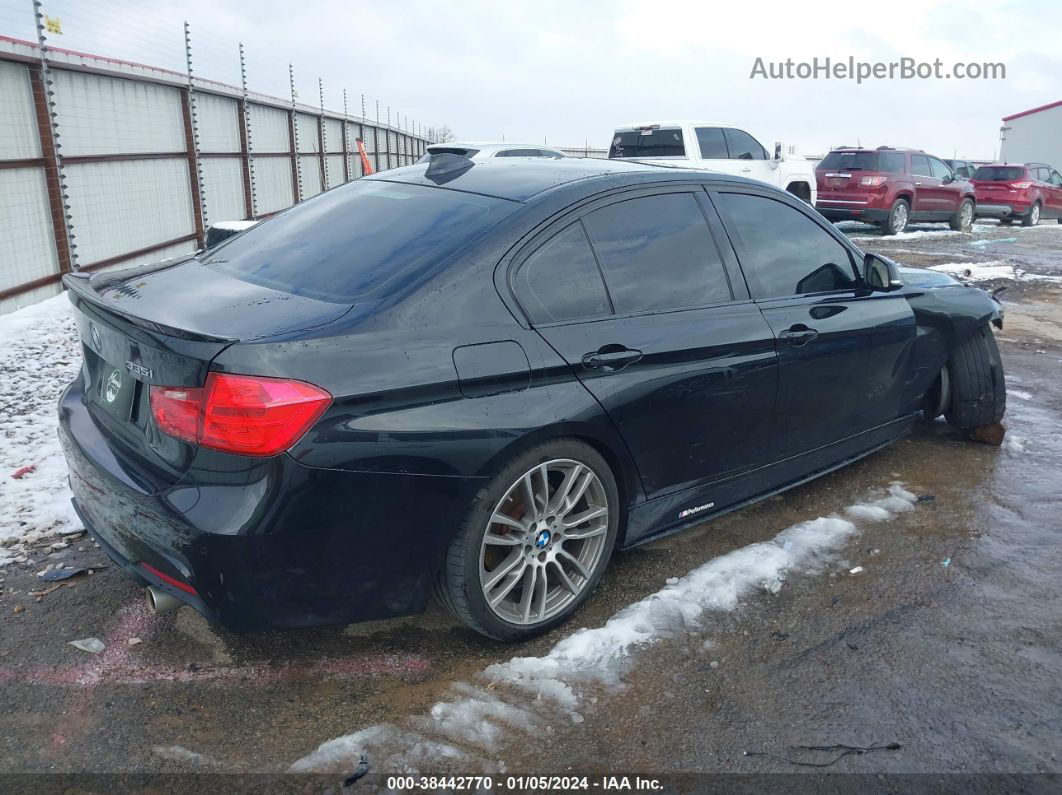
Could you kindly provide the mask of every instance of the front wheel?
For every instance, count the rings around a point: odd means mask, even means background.
[[[966,232],[970,232],[972,228],[974,217],[974,202],[970,199],[964,199],[960,204],[958,209],[954,215],[949,219],[949,225],[952,230]]]
[[[1021,222],[1022,226],[1027,227],[1031,227],[1037,225],[1039,222],[1041,214],[1041,207],[1039,202],[1036,202],[1025,216],[1022,217]]]
[[[947,365],[950,387],[950,395],[945,413],[945,417],[949,424],[964,431],[999,423],[1004,416],[1006,404],[1006,387],[1001,357],[995,337],[988,324],[980,327],[969,337],[957,346]]]
[[[535,447],[508,462],[475,497],[469,513],[449,547],[435,590],[436,597],[453,615],[474,630],[501,641],[518,641],[538,635],[566,621],[592,593],[607,566],[618,531],[621,510],[617,484],[608,464],[591,446],[576,440],[557,440]]]
[[[892,206],[888,218],[882,225],[884,234],[891,235],[902,233],[906,228],[909,220],[910,212],[910,207],[906,200],[902,199],[898,199]]]

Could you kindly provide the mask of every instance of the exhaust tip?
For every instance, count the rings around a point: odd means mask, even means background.
[[[166,592],[154,586],[148,586],[145,590],[147,605],[149,610],[153,615],[157,615],[170,612],[184,605],[184,603],[180,600]]]

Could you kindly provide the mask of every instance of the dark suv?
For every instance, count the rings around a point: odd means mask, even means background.
[[[903,232],[909,221],[947,221],[954,230],[970,231],[975,216],[976,198],[971,182],[958,178],[945,162],[922,151],[880,147],[874,150],[845,147],[831,151],[818,165],[816,172],[818,190],[816,208],[830,221],[857,220],[880,224],[886,235]]]
[[[1000,421],[1006,400],[1002,366],[990,325],[1001,309],[984,291],[956,284],[906,287],[894,263],[862,252],[798,197],[750,179],[607,160],[516,158],[478,161],[444,153],[422,163],[350,182],[311,198],[194,257],[115,272],[65,276],[82,341],[84,366],[59,401],[60,427],[76,509],[92,536],[117,563],[146,584],[155,611],[186,603],[233,630],[312,626],[421,612],[431,592],[463,622],[492,637],[515,641],[569,619],[599,583],[611,554],[821,475],[905,435],[920,412],[968,428]]]
[[[983,166],[977,169],[972,180],[977,195],[977,217],[999,217],[1002,224],[1010,224],[1017,220],[1024,226],[1034,226],[1042,219],[1057,218],[1062,224],[1062,175],[1049,165],[1040,163],[1010,164],[1003,163]]]

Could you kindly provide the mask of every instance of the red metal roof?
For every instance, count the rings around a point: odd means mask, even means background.
[[[1062,106],[1062,100],[1051,103],[1031,109],[1011,115],[1003,117],[1003,121],[1009,121],[1021,117],[1036,113],[1056,107]]]

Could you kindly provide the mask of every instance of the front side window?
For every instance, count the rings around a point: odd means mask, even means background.
[[[641,159],[682,158],[686,156],[683,140],[683,134],[681,128],[655,128],[651,127],[646,129],[620,130],[615,133],[609,152],[609,159]]]
[[[583,219],[598,257],[616,312],[621,314],[707,305],[731,300],[732,296],[721,258],[699,204],[692,193],[676,193],[631,199],[590,212]]]
[[[717,198],[746,251],[741,265],[751,277],[753,294],[757,298],[770,298],[849,289],[857,287],[856,273],[847,249],[824,229],[803,213],[787,204],[761,196],[748,194],[724,193]]]
[[[932,176],[941,180],[953,176],[952,170],[943,162],[935,158],[930,158],[930,164],[932,172]]]
[[[1056,171],[1051,171],[1051,184],[1057,187],[1062,187],[1062,176]]]
[[[911,155],[911,174],[916,176],[933,177],[932,171],[928,157],[923,155]]]
[[[515,281],[515,291],[518,299],[534,323],[546,323],[595,317],[610,314],[609,300],[583,226],[577,222],[552,238],[528,258],[518,270]]]
[[[701,159],[729,159],[727,148],[722,129],[718,128],[703,127],[695,128],[700,152]]]
[[[730,159],[751,160],[764,160],[768,159],[766,151],[752,136],[741,130],[726,128],[724,132]]]

